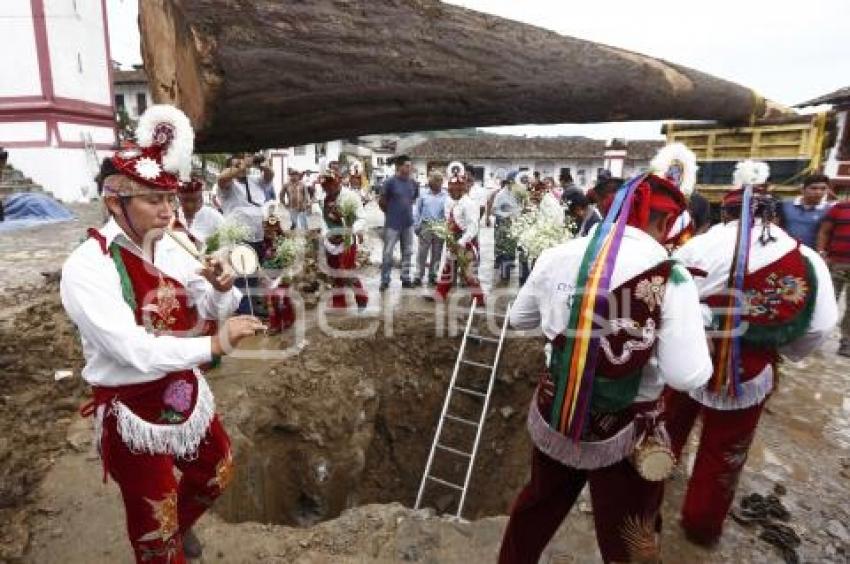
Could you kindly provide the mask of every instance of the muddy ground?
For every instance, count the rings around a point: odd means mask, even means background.
[[[230,358],[209,377],[226,427],[234,440],[238,472],[231,489],[198,525],[207,562],[494,562],[510,502],[527,477],[529,445],[524,429],[525,412],[542,359],[538,339],[511,339],[505,349],[464,512],[467,523],[434,516],[434,512],[454,512],[457,498],[439,485],[426,489],[426,510],[415,512],[412,508],[459,341],[447,328],[448,321],[418,296],[389,292],[382,301],[376,290],[375,269],[369,269],[373,304],[364,316],[319,318],[311,309],[306,334],[256,338],[246,346],[245,358]],[[39,272],[56,266],[98,214],[94,206],[80,208],[82,222],[0,237],[0,562],[130,562],[119,497],[115,484],[101,484],[99,464],[91,451],[88,423],[75,414],[86,393],[78,375],[83,362],[75,333],[59,307],[55,282],[42,282]],[[835,356],[836,340],[802,365],[784,365],[781,384],[768,406],[738,490],[739,495],[777,491],[791,515],[789,524],[803,540],[797,551],[802,562],[847,562],[850,551],[850,362]],[[761,526],[743,526],[730,519],[722,543],[712,551],[700,549],[685,541],[676,522],[688,465],[687,459],[669,484],[665,508],[664,553],[666,562],[784,562],[778,550],[759,538]],[[543,562],[598,562],[588,501],[584,499],[569,517],[544,556]],[[442,477],[462,481],[463,464],[446,453],[434,465]],[[472,439],[466,429],[447,428],[448,442],[464,450]],[[494,352],[487,344],[470,349],[469,357],[485,362]],[[477,405],[469,399],[452,405],[462,415],[474,416]],[[469,386],[482,385],[483,375],[470,368],[461,374]],[[72,370],[74,377],[55,381],[55,370]],[[295,341],[303,342],[282,358],[274,358]]]

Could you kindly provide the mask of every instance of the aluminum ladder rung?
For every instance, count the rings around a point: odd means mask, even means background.
[[[470,334],[469,333],[468,338],[478,340],[483,342],[487,342],[497,344],[499,343],[499,340],[497,339],[476,334]]]
[[[444,418],[451,420],[469,425],[471,426],[478,427],[478,423],[474,421],[446,413]]]
[[[428,479],[459,491],[463,491],[464,490],[463,486],[458,485],[435,477],[428,474],[427,479]]]
[[[481,310],[477,309],[473,312],[473,316],[474,315],[497,318],[498,319],[506,319],[507,316],[503,314],[491,313],[486,310]]]
[[[453,389],[466,394],[473,395],[479,397],[486,397],[486,394],[484,393],[469,389],[458,386],[454,386]]]
[[[491,313],[489,315],[502,320],[499,339],[486,337],[471,331],[474,316],[488,315],[487,310],[477,310],[478,300],[473,298],[465,329],[434,436],[414,506],[418,510],[421,506],[426,485],[429,480],[461,492],[455,517],[461,520],[464,505],[470,482],[490,401],[508,326],[508,322],[512,305],[509,304],[504,315]],[[431,475],[432,466],[437,449],[463,457],[467,460],[465,477],[462,485],[449,482]],[[476,432],[474,443],[470,452],[465,452],[445,445],[439,442],[446,419],[471,426]],[[455,391],[483,399],[483,404],[477,422],[448,413],[453,393]],[[467,364],[489,370],[488,388],[484,392],[455,385],[462,364]],[[471,339],[476,339],[482,342],[491,342],[497,344],[492,365],[463,359],[467,343]]]
[[[463,359],[461,362],[468,365],[475,366],[477,367],[486,369],[490,370],[494,367],[491,365],[482,363],[474,361],[468,360]]]
[[[462,457],[469,458],[471,457],[471,453],[467,453],[447,446],[437,442],[436,447],[440,449]]]

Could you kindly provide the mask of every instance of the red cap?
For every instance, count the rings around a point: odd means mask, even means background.
[[[688,207],[686,198],[677,185],[665,178],[650,173],[637,188],[627,224],[642,229],[646,228],[649,224],[650,211],[655,211],[669,214],[677,218]]]
[[[179,194],[192,194],[199,193],[203,192],[204,186],[203,182],[197,178],[193,178],[189,181],[181,183],[179,190]]]
[[[742,188],[737,188],[726,193],[723,197],[721,203],[721,207],[728,208],[736,207],[742,204],[744,189]],[[753,195],[766,195],[768,190],[763,186],[753,186]]]

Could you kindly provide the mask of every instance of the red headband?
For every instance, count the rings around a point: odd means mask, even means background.
[[[687,209],[687,201],[684,195],[675,184],[664,178],[651,174],[646,177],[637,188],[627,224],[644,230],[649,224],[650,212],[654,211],[677,216]]]

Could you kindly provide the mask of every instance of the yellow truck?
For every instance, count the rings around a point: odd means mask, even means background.
[[[661,131],[666,135],[668,142],[682,142],[696,153],[699,166],[697,182],[698,190],[712,202],[717,203],[730,186],[735,163],[748,158],[766,161],[771,167],[771,189],[780,199],[798,195],[802,178],[809,173],[821,170],[828,150],[833,146],[835,126],[835,115],[832,111],[779,119],[759,121],[747,127],[731,127],[719,124],[667,122]]]

